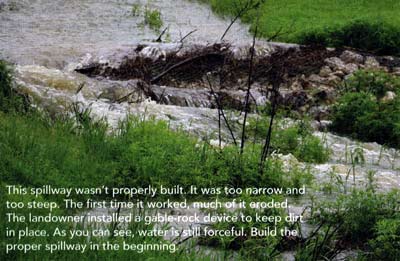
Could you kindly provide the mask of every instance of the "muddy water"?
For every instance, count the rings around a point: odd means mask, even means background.
[[[1,0],[2,6],[0,13],[0,53],[1,57],[23,65],[35,64],[50,67],[62,68],[82,55],[93,50],[108,49],[112,47],[136,44],[140,42],[155,40],[159,34],[140,24],[144,21],[142,14],[136,17],[132,15],[132,4],[138,4],[160,10],[165,26],[168,26],[171,40],[176,41],[194,29],[198,31],[186,40],[197,42],[213,42],[221,37],[227,25],[227,21],[214,16],[208,7],[195,1],[175,0],[171,1],[166,0],[69,0]],[[248,41],[247,27],[235,25],[227,36],[227,40],[240,41]]]

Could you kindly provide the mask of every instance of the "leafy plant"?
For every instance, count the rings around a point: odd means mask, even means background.
[[[348,46],[366,51],[371,51],[381,55],[396,55],[400,53],[400,30],[396,27],[384,22],[372,22],[365,20],[357,20],[341,26],[330,27],[320,30],[311,31],[299,36],[299,42],[303,44],[313,44],[338,47]]]
[[[146,6],[144,13],[144,23],[150,27],[150,29],[157,31],[157,32],[160,31],[160,30],[164,23],[161,16],[161,12],[159,10],[155,9],[151,9]]]
[[[345,134],[363,141],[375,141],[381,144],[396,147],[400,147],[400,115],[396,112],[400,111],[400,99],[398,95],[394,100],[387,101],[383,101],[379,99],[371,93],[362,91],[360,92],[349,92],[344,94],[333,107],[332,120],[331,129],[339,133]]]

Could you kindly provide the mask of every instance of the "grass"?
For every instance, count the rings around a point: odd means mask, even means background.
[[[283,33],[275,40],[285,42],[302,43],[304,36],[316,32],[321,33],[339,30],[357,21],[366,21],[374,24],[378,23],[382,23],[396,29],[398,36],[400,29],[400,17],[398,14],[400,11],[400,2],[395,0],[337,0],[333,1],[327,0],[273,0],[269,1],[264,1],[260,8],[261,12],[259,31],[263,37],[269,37],[275,34],[275,32],[281,31]],[[231,16],[235,9],[234,8],[235,3],[248,1],[246,0],[205,0],[210,3],[214,11],[222,15]],[[253,28],[256,21],[256,15],[254,10],[245,15],[241,21],[251,24]],[[396,40],[399,44],[400,36]],[[396,53],[400,53],[397,46]]]
[[[312,135],[312,129],[310,124],[306,119],[295,123],[288,127],[279,127],[280,123],[276,124],[275,123],[272,140],[272,149],[279,153],[286,154],[292,153],[299,161],[310,163],[324,163],[328,161],[330,153],[329,149],[322,143],[320,139]],[[268,128],[269,124],[269,117],[263,116],[258,119],[251,119],[249,123],[250,135],[263,139]]]
[[[157,32],[159,32],[164,23],[161,16],[161,12],[159,10],[155,9],[151,9],[146,6],[144,13],[144,24],[149,26],[149,28]]]
[[[50,184],[55,187],[96,187],[104,185],[111,187],[135,187],[153,185],[174,186],[178,184],[186,188],[192,185],[200,187],[216,187],[220,186],[237,187],[302,187],[304,183],[299,180],[309,180],[309,173],[297,171],[292,173],[283,170],[283,163],[278,160],[270,160],[265,164],[264,175],[260,175],[258,168],[260,146],[248,146],[240,158],[237,148],[229,146],[221,150],[197,139],[180,130],[171,130],[166,122],[149,119],[144,120],[138,117],[130,118],[120,124],[119,128],[110,134],[107,125],[103,120],[94,120],[90,118],[90,111],[74,107],[75,117],[63,115],[51,118],[44,112],[33,110],[27,112],[18,110],[19,106],[18,94],[13,87],[10,69],[5,66],[0,68],[3,79],[0,86],[3,101],[0,113],[0,183],[2,187],[0,196],[1,214],[5,216],[5,201],[30,201],[29,196],[6,195],[5,190],[6,184],[21,185],[27,187],[38,187]],[[143,254],[123,251],[108,252],[102,251],[90,251],[84,254],[64,252],[60,251],[53,254],[44,251],[24,253],[15,251],[6,256],[3,251],[0,258],[5,260],[36,259],[47,260],[77,258],[84,260],[97,259],[119,259],[186,260],[210,260],[208,256],[183,249],[179,249],[178,253],[173,254],[166,252],[147,252]],[[35,224],[28,224],[31,229],[45,229],[51,233],[58,227],[62,229],[70,229],[74,224]],[[63,237],[54,236],[31,239],[25,237],[17,243],[52,243]],[[162,238],[151,238],[135,237],[127,240],[130,244],[146,242],[163,242]],[[4,219],[0,219],[1,227],[10,226],[15,229],[24,228],[26,224],[7,224]],[[15,238],[8,238],[2,232],[1,245],[18,242]],[[121,244],[121,238],[105,238],[98,241],[105,240]],[[53,196],[50,201],[63,202],[62,196]],[[68,241],[72,243],[83,243],[86,239],[81,238]],[[44,197],[35,199],[44,202],[51,199]],[[26,209],[21,209],[18,213],[27,215]],[[59,209],[57,214],[63,214],[67,210]],[[45,210],[37,209],[33,212],[38,214]],[[138,229],[137,224],[131,224],[133,230]]]

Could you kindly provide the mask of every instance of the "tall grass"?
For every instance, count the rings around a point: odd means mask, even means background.
[[[280,31],[279,37],[274,40],[286,42],[301,43],[310,42],[314,36],[314,42],[316,41],[330,45],[344,45],[353,46],[351,39],[357,43],[362,41],[367,44],[362,46],[356,44],[355,48],[364,47],[369,49],[367,50],[374,51],[378,48],[381,53],[388,54],[399,54],[400,30],[400,19],[398,14],[400,11],[400,2],[395,0],[370,1],[366,0],[337,0],[333,1],[327,0],[271,0],[264,3],[261,8],[261,14],[258,30],[260,34],[265,37],[269,37]],[[210,3],[214,11],[222,15],[229,16],[233,14],[234,7],[236,2],[244,2],[248,0],[203,0]],[[243,17],[242,21],[250,24],[254,27],[256,15],[250,12]],[[356,21],[361,21],[368,26],[360,31],[360,26],[352,26]],[[357,30],[363,35],[367,34],[368,38],[361,39],[357,39]],[[350,31],[356,31],[356,34],[349,34]],[[375,43],[379,43],[378,47]]]

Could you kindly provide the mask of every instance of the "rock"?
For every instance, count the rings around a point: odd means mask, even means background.
[[[340,71],[344,72],[346,74],[351,74],[355,72],[355,71],[359,69],[359,67],[357,64],[351,63],[345,64],[342,60],[337,57],[331,57],[326,59],[325,58],[325,62],[334,72]]]
[[[343,69],[345,67],[345,63],[340,59],[337,57],[331,57],[324,60],[327,65],[334,71],[338,71]]]
[[[365,65],[364,63],[366,69],[378,69],[380,68],[380,64],[374,57],[370,56],[368,56],[365,61]]]
[[[305,91],[292,91],[294,92],[289,92],[282,95],[280,103],[281,104],[285,106],[289,107],[295,110],[298,110],[302,108],[306,105],[310,103],[311,99]]]
[[[395,67],[394,69],[393,67],[393,72],[392,73],[393,75],[400,76],[400,67]]]
[[[154,61],[161,59],[164,60],[166,59],[166,52],[160,48],[159,48],[152,46],[147,46],[140,51],[140,55],[144,57],[152,59]]]
[[[320,71],[319,75],[322,77],[326,77],[330,76],[331,72],[332,74],[332,69],[331,71],[330,67],[326,66],[323,66]]]
[[[364,57],[361,55],[357,53],[350,51],[346,50],[341,54],[340,59],[346,63],[349,63],[360,64],[364,62]]]
[[[332,75],[335,76],[336,76],[342,79],[345,77],[345,73],[342,71],[335,71],[337,72],[333,72]]]
[[[348,63],[348,65],[347,63],[343,69],[343,72],[347,74],[352,74],[358,70],[359,68],[359,66],[357,64],[353,63]]]
[[[298,90],[296,91],[304,89],[303,82],[303,80],[296,79],[290,86],[290,90]]]
[[[395,99],[397,95],[393,92],[392,91],[388,91],[382,99],[382,101],[387,102],[391,101]]]
[[[331,112],[329,107],[327,106],[317,106],[310,108],[309,113],[313,118],[314,119],[319,122],[324,120],[328,119],[330,112]]]
[[[333,89],[325,88],[324,89],[318,90],[313,96],[314,98],[318,103],[323,102],[330,104],[334,102],[335,101],[336,93]]]
[[[341,78],[337,76],[332,74],[327,77],[322,77],[318,75],[314,74],[313,74],[309,76],[308,81],[309,81],[315,85],[315,84],[317,85],[313,87],[318,87],[318,85],[336,86],[341,80]]]

